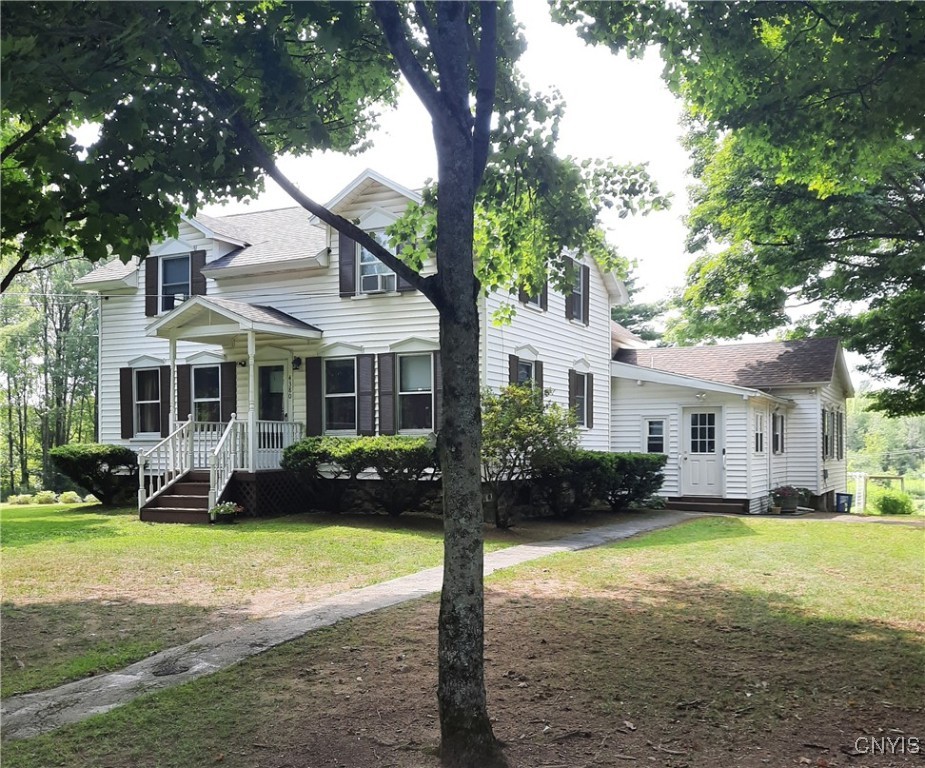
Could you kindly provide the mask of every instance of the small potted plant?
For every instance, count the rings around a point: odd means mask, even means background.
[[[777,515],[781,514],[781,507],[779,503],[773,493],[772,491],[769,495],[768,506],[768,514],[773,514]]]
[[[210,513],[210,518],[214,523],[221,524],[234,524],[236,515],[244,512],[243,507],[233,502],[227,501],[218,504],[211,508]]]
[[[796,511],[798,507],[801,495],[801,489],[791,485],[781,485],[772,490],[772,495],[776,504],[780,506],[782,513],[792,513]]]

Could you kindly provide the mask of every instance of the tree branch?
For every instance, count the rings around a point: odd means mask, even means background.
[[[478,79],[476,95],[476,108],[473,139],[474,160],[473,164],[474,180],[474,188],[478,190],[483,176],[489,154],[491,117],[494,105],[497,71],[497,7],[494,1],[479,3],[482,30],[481,41],[478,53]]]
[[[405,36],[402,19],[396,3],[392,1],[372,3],[374,10],[391,52],[404,76],[429,113],[433,121],[445,124],[446,119],[444,106],[437,88],[416,58]]]
[[[351,222],[327,209],[307,196],[280,171],[276,164],[275,159],[266,148],[229,94],[207,78],[190,59],[175,47],[170,39],[165,36],[164,41],[168,52],[198,89],[210,105],[217,119],[225,120],[237,138],[239,145],[250,152],[258,165],[294,200],[302,207],[336,230],[350,237],[435,304],[439,299],[438,282],[431,277],[424,277],[404,263],[367,233]]]
[[[71,102],[66,99],[55,108],[42,120],[35,124],[14,140],[0,152],[0,162],[5,160],[16,152],[22,146],[29,141],[39,133],[58,116]]]
[[[0,282],[0,294],[6,291],[17,274],[23,271],[23,267],[30,257],[29,251],[24,251],[20,257],[7,272],[7,273]]]

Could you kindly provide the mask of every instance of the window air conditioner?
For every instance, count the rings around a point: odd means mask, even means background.
[[[361,291],[368,294],[377,293],[383,293],[394,290],[394,275],[388,274],[370,274],[361,276]]]

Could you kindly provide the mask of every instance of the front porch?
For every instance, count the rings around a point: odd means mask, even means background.
[[[304,425],[296,422],[256,420],[252,430],[248,422],[233,416],[227,425],[216,422],[196,422],[190,417],[153,448],[139,455],[139,481],[138,500],[140,519],[155,522],[209,522],[209,510],[224,499],[243,505],[247,514],[256,514],[277,496],[286,496],[284,507],[292,506],[292,484],[280,469],[283,451],[304,436]]]
[[[181,522],[208,522],[208,511],[223,499],[242,504],[250,515],[263,508],[269,474],[275,477],[274,484],[286,485],[280,467],[283,451],[305,435],[305,425],[291,416],[298,407],[293,373],[301,369],[302,357],[316,349],[323,333],[317,328],[273,308],[219,298],[199,296],[184,301],[150,324],[146,334],[169,341],[169,434],[153,447],[139,454],[138,510],[142,519]],[[185,364],[178,366],[178,346],[180,342],[209,345],[222,350],[185,354]]]

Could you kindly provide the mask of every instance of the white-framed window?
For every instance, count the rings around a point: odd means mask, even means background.
[[[774,454],[780,454],[784,453],[784,441],[785,427],[784,414],[775,412],[772,416],[772,450]]]
[[[333,358],[324,361],[324,379],[325,431],[343,431],[355,433],[357,429],[356,358]]]
[[[755,413],[754,445],[755,453],[759,454],[763,454],[765,450],[766,417],[765,413]]]
[[[583,272],[581,263],[574,262],[575,272],[572,294],[572,319],[585,324],[587,320],[584,315],[584,309],[585,305],[584,298]]]
[[[134,396],[135,434],[161,433],[161,413],[160,370],[156,368],[146,368],[134,370]]]
[[[665,453],[665,420],[660,418],[658,419],[646,419],[646,453]]]
[[[535,364],[533,361],[519,358],[517,362],[517,384],[532,384],[536,382],[535,368]]]
[[[192,367],[192,399],[193,419],[198,422],[221,422],[221,386],[220,367],[216,365],[203,365]]]
[[[175,305],[175,295],[182,295],[185,299],[191,295],[191,257],[187,254],[177,256],[161,257],[161,309],[165,311],[173,309]]]
[[[583,373],[575,372],[575,389],[574,408],[577,425],[581,427],[586,427],[588,422],[587,413],[587,407],[588,401],[587,392],[588,376]]]
[[[363,294],[370,294],[396,291],[397,285],[396,274],[365,248],[358,244],[358,252],[357,265],[358,275],[357,279],[358,293]],[[384,230],[375,230],[368,233],[372,238],[387,247],[387,237]]]
[[[433,416],[434,409],[433,390],[433,355],[429,353],[417,354],[398,355],[398,430],[432,430],[434,421]]]

